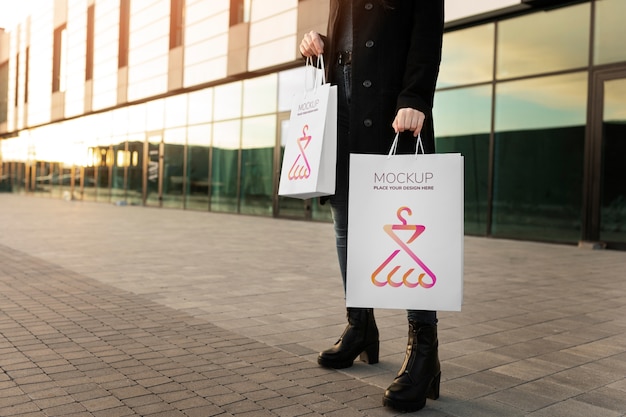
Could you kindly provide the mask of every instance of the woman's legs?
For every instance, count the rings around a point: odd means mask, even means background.
[[[343,284],[344,296],[346,288],[347,242],[348,222],[348,170],[349,114],[348,105],[350,100],[351,82],[351,66],[336,65],[334,69],[334,77],[337,81],[338,91],[338,155],[336,189],[334,195],[330,197],[331,210],[333,218],[338,259]],[[372,309],[358,308],[347,308],[347,316],[348,324],[338,341],[330,348],[320,353],[318,357],[318,363],[322,366],[339,369],[351,366],[358,355],[364,361],[371,364],[378,362],[379,350],[379,335]]]
[[[344,294],[346,289],[346,276],[347,254],[347,242],[348,220],[347,195],[347,190],[345,193],[339,190],[337,190],[336,194],[330,198],[331,210],[335,235],[338,260],[341,275],[343,284]]]
[[[338,369],[350,367],[358,355],[364,361],[370,364],[378,363],[379,357],[379,334],[372,309],[360,308],[347,308],[347,314],[348,324],[338,341],[330,348],[320,353],[318,357],[318,362],[321,366]],[[347,199],[347,191],[340,190],[331,199],[331,209],[333,217],[338,258],[343,283],[344,295],[346,287],[347,239],[348,222]]]
[[[420,310],[407,310],[407,317],[409,322],[413,322],[435,326],[437,325],[438,320],[436,311]]]
[[[348,147],[350,134],[349,122],[350,124],[349,108],[351,93],[351,65],[336,65],[334,68],[334,77],[337,82],[338,109],[337,120],[337,160],[336,189],[334,194],[330,198],[331,211],[333,219],[339,265],[345,292],[346,286],[347,239],[348,221],[348,197],[349,151]]]

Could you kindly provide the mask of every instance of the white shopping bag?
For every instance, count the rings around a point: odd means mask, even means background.
[[[464,183],[463,174],[463,157],[459,154],[436,154],[392,155],[393,147],[389,155],[350,154],[349,212],[346,303],[348,307],[461,311],[463,294]]]
[[[307,74],[314,70],[315,77],[314,85],[307,88],[305,79],[303,91],[295,95],[291,110],[283,159],[278,194],[284,196],[303,199],[334,194],[335,189],[337,135],[337,87],[325,82],[323,60],[320,55],[318,62],[321,67],[316,69],[307,59]]]

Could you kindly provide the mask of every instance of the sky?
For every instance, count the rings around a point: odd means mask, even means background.
[[[0,0],[0,27],[10,30],[13,26],[22,21],[24,17],[28,14],[27,11],[32,3],[33,4],[43,1],[52,1],[50,0]]]

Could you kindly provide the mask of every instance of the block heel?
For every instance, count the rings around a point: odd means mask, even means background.
[[[427,393],[427,398],[429,399],[436,400],[439,398],[440,394],[440,388],[441,372],[439,372],[434,378],[431,384]]]
[[[364,362],[368,364],[375,364],[379,362],[379,347],[380,345],[378,341],[377,342],[366,346],[364,350],[360,354],[359,359]]]
[[[339,340],[330,348],[320,353],[318,357],[318,364],[324,367],[336,369],[350,368],[357,357],[369,364],[379,363],[379,334],[374,317],[373,309],[355,308],[348,308],[347,312],[348,324]]]

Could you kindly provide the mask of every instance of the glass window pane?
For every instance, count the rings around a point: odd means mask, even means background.
[[[110,112],[112,117],[111,132],[114,135],[123,135],[127,134],[128,130],[129,122],[129,107],[122,107],[117,109]]]
[[[214,120],[225,120],[241,117],[242,93],[242,82],[237,82],[220,86],[214,88]]]
[[[603,134],[603,159],[601,212],[600,231],[600,239],[604,241],[626,243],[626,181],[623,181],[626,177],[626,79],[606,81],[604,91]]]
[[[146,128],[146,104],[140,104],[129,107],[129,116],[128,133],[141,133],[145,132]]]
[[[584,140],[585,136],[587,73],[578,73],[499,84],[497,89],[493,213],[492,231],[494,236],[525,238],[552,241],[576,242],[580,239],[581,220]]]
[[[145,104],[146,108],[146,131],[155,131],[160,130],[164,128],[164,122],[165,118],[164,116],[165,108],[164,103],[166,102],[162,99],[151,101]]]
[[[179,95],[172,96],[165,99],[165,128],[180,127],[187,125],[187,94],[177,94]]]
[[[94,157],[97,159],[93,161],[95,166],[96,201],[101,202],[106,202],[110,201],[111,195],[110,191],[111,181],[111,169],[114,163],[113,149],[110,145],[112,139],[108,138],[100,138],[98,141],[98,147],[94,149]]]
[[[278,112],[286,111],[290,111],[293,101],[293,95],[303,90],[305,79],[304,67],[300,67],[293,69],[280,72],[278,82]]]
[[[590,3],[533,14],[501,22],[498,27],[497,62],[497,79],[509,78],[539,73],[544,73],[587,66],[588,60]]]
[[[188,121],[189,125],[209,122],[212,120],[213,106],[213,89],[205,89],[195,92],[189,93],[188,98],[189,102],[188,107]]]
[[[191,126],[188,128],[187,141],[187,171],[186,208],[196,210],[201,210],[206,211],[209,207],[209,164],[212,127],[209,123],[203,125]]]
[[[435,104],[433,112],[436,132],[436,152],[460,152],[464,157],[465,181],[465,234],[485,235],[487,231],[487,203],[489,152],[489,135],[491,128],[491,86],[476,87],[438,92],[435,96]]]
[[[96,201],[96,177],[95,172],[99,163],[99,154],[98,141],[93,137],[86,137],[84,143],[87,154],[83,174],[83,186],[81,198],[82,200],[91,201]],[[102,117],[93,118],[93,122],[102,120]]]
[[[586,118],[587,76],[586,72],[573,74],[533,79],[514,82],[500,83],[497,87],[495,127],[496,131],[504,131],[537,129],[585,124]]]
[[[446,33],[444,39],[442,62],[438,79],[438,88],[442,87],[491,81],[493,77],[494,47],[494,40],[495,24],[490,24],[477,27]]]
[[[243,85],[244,91],[243,116],[249,116],[273,113],[276,111],[277,103],[277,78],[275,74],[256,78],[244,81]]]
[[[143,154],[146,158],[144,165],[145,170],[144,174],[147,178],[147,181],[145,190],[145,205],[159,206],[161,201],[160,188],[163,173],[161,169],[161,161],[163,146],[163,132],[149,132],[146,134],[145,151]]]
[[[176,208],[183,208],[183,187],[184,165],[184,146],[186,138],[186,128],[179,128],[177,129],[169,129],[165,131],[164,139],[163,172],[163,184],[162,199],[163,207]]]
[[[237,178],[239,170],[240,128],[240,120],[215,123],[214,128],[211,167],[211,204],[210,206],[212,211],[237,212],[238,201],[237,200]]]
[[[604,64],[623,61],[626,61],[626,48],[624,48],[624,41],[626,38],[626,24],[624,24],[624,18],[626,15],[626,2],[623,0],[597,0],[595,4],[596,10],[596,16],[595,35],[594,64]]]
[[[113,157],[112,166],[112,184],[111,197],[113,202],[116,202],[125,200],[125,169],[129,160],[126,148],[126,136],[120,136],[113,139],[112,144],[112,159]]]
[[[145,132],[129,135],[128,140],[127,159],[125,162],[128,166],[127,170],[128,172],[128,185],[126,195],[128,204],[139,205],[143,204],[143,162],[145,135]]]
[[[244,119],[242,133],[241,200],[241,213],[272,215],[273,183],[273,171],[274,151],[276,140],[276,115]]]

